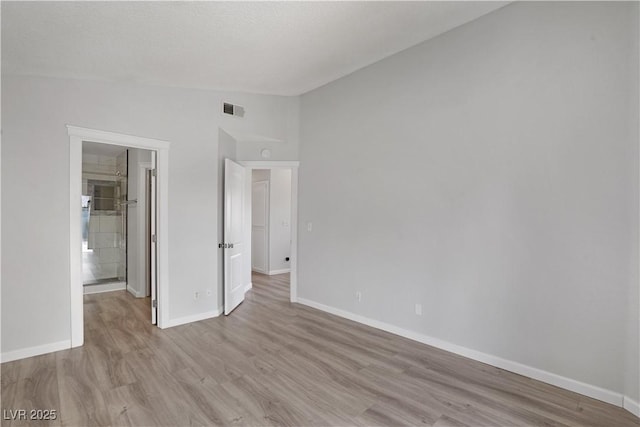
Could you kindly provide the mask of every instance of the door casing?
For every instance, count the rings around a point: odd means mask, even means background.
[[[83,345],[84,339],[83,292],[82,283],[81,210],[79,209],[82,191],[82,143],[86,141],[155,151],[157,155],[157,185],[158,189],[157,206],[158,223],[157,228],[157,254],[158,272],[157,279],[158,301],[158,324],[159,328],[168,327],[169,281],[168,258],[168,167],[170,142],[166,141],[110,132],[67,125],[69,140],[69,153],[70,165],[69,169],[70,185],[69,193],[70,231],[70,279],[69,283],[71,348]]]
[[[291,219],[290,223],[291,227],[291,244],[290,267],[290,302],[297,302],[297,259],[298,253],[297,249],[298,223],[298,175],[299,161],[236,161],[246,168],[247,177],[246,181],[248,198],[250,204],[252,184],[251,177],[253,169],[286,169],[291,170]],[[250,251],[251,239],[251,233],[248,233],[248,243]],[[251,228],[251,218],[247,215],[249,231]],[[249,271],[251,266],[249,261]]]

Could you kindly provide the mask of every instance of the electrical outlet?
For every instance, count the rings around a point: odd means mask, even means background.
[[[206,292],[206,296],[208,297],[212,296],[213,292],[211,289],[207,289]]]
[[[307,231],[310,231],[308,232],[312,231],[312,222],[307,222]]]
[[[420,304],[415,304],[415,314],[419,316],[423,315],[422,314],[422,305]]]
[[[356,300],[357,302],[361,302],[362,298],[362,292],[358,291],[356,293]]]
[[[199,299],[200,295],[200,294],[197,290],[194,294],[194,300],[195,300]]]

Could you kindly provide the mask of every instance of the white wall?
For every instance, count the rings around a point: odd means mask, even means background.
[[[626,354],[624,394],[635,403],[635,414],[640,417],[640,278],[630,281],[629,290],[627,320],[627,345]],[[629,133],[635,141],[640,141],[640,126],[638,120],[640,97],[640,71],[638,53],[640,49],[640,26],[634,25],[633,30],[632,42],[630,46],[635,55],[630,58],[635,69],[630,76],[630,89],[629,128]],[[640,256],[637,245],[632,245],[632,258],[637,261]],[[637,209],[640,202],[640,191],[636,191],[634,201]],[[640,173],[636,167],[635,180],[640,188]],[[637,227],[631,235],[640,240],[640,234]],[[640,7],[636,7],[635,15],[636,20],[640,20]],[[639,268],[633,262],[631,268]],[[636,159],[640,155],[638,152]]]
[[[640,297],[639,286],[632,284],[630,288],[628,303],[627,338],[627,343],[624,377],[625,375],[624,391],[624,395],[636,403],[636,415],[640,416],[640,318],[640,302],[639,304]]]
[[[231,104],[245,106],[245,115],[244,119],[233,116],[227,116],[223,127],[237,142],[236,154],[238,160],[265,160],[260,153],[262,149],[268,148],[271,152],[270,160],[298,160],[298,153],[300,97],[258,97],[248,94],[234,94],[225,97]],[[265,113],[269,117],[276,116],[278,120],[264,120]]]
[[[271,273],[284,272],[290,268],[290,262],[284,259],[291,256],[291,231],[290,227],[291,219],[291,170],[287,169],[272,169],[270,174],[269,231],[269,270]]]
[[[301,106],[299,269],[299,297],[619,393],[624,392],[626,333],[627,316],[627,302],[638,283],[638,140],[630,130],[638,125],[637,105],[631,102],[638,94],[631,83],[637,76],[637,3],[576,3],[528,2],[513,4],[302,96]],[[422,303],[423,316],[414,315],[414,303]],[[362,291],[362,302],[356,302],[355,291]],[[313,232],[307,232],[306,222],[313,222]]]
[[[223,100],[237,103],[235,94],[129,84],[13,76],[2,74],[3,141],[2,170],[2,249],[2,351],[7,352],[70,339],[69,290],[69,202],[69,140],[65,124],[171,141],[169,164],[169,261],[170,291],[169,319],[173,322],[189,316],[205,315],[217,309],[222,303],[218,281],[217,248],[219,140],[220,128],[246,129],[253,133],[284,141],[272,149],[274,159],[288,159],[297,157],[297,127],[290,124],[290,115],[294,116],[299,101],[293,98],[243,94],[237,95],[246,110],[246,118],[226,117],[221,113]],[[244,158],[260,159],[260,144],[242,147]],[[38,259],[39,268],[25,268]],[[212,297],[206,297],[205,289],[214,289]],[[45,216],[39,215],[44,205],[49,213]],[[194,300],[196,290],[205,297]],[[23,200],[20,204],[5,201]]]
[[[2,314],[1,316],[3,306],[2,301],[2,273],[1,275],[2,267],[2,249],[1,251],[2,244],[0,243],[0,337],[3,330],[2,319]],[[2,186],[2,154],[2,132],[0,129],[0,196],[2,192],[1,189],[5,187]],[[2,241],[2,235],[1,231],[2,227],[2,197],[0,197],[0,242]],[[0,128],[1,130],[2,116],[2,106],[0,101]],[[2,99],[2,85],[0,85],[0,99]],[[2,43],[1,38],[1,30],[0,32],[0,52],[1,50]],[[0,353],[2,350],[2,344],[0,340]],[[0,6],[0,24],[1,22],[1,8]]]

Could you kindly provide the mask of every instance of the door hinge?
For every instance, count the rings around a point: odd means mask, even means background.
[[[157,242],[157,238],[155,234],[153,234],[151,238],[152,242],[155,243]]]
[[[218,247],[224,249],[229,249],[234,247],[234,245],[229,243],[219,243]]]
[[[152,302],[152,306],[153,308],[157,308],[157,300],[153,300]]]
[[[156,169],[152,169],[152,176],[155,177],[157,176],[157,171]]]

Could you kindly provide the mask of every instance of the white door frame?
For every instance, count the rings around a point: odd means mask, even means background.
[[[86,141],[149,150],[157,151],[157,175],[158,193],[157,206],[158,220],[157,243],[158,275],[157,281],[158,295],[158,325],[161,329],[168,324],[168,299],[169,291],[168,250],[168,167],[170,142],[166,141],[97,130],[67,125],[70,145],[69,155],[70,189],[70,309],[71,348],[83,345],[84,339],[82,264],[81,233],[81,209],[79,209],[82,192],[82,143]]]
[[[148,247],[147,246],[147,228],[149,227],[147,215],[147,171],[153,168],[153,162],[142,162],[138,164],[138,187],[137,192],[138,196],[137,209],[138,233],[137,240],[137,244],[140,251],[144,248],[144,253],[139,254],[138,258],[137,273],[139,284],[139,288],[143,291],[136,294],[136,297],[147,297],[147,282],[148,271],[147,256]],[[144,282],[141,281],[144,277]]]
[[[292,183],[291,190],[292,199],[291,202],[291,235],[290,276],[290,302],[297,302],[297,258],[298,212],[298,175],[299,161],[237,161],[247,169],[249,183],[251,183],[251,174],[254,169],[287,169],[291,170]]]

